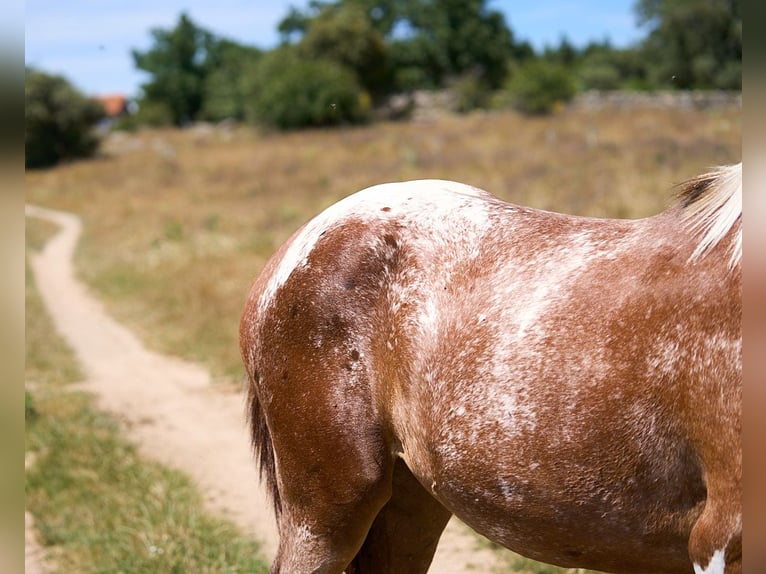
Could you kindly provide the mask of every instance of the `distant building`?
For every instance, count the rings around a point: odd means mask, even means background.
[[[95,99],[101,103],[106,111],[107,117],[114,119],[130,114],[128,98],[124,95],[120,94],[107,94],[105,95],[96,96]]]
[[[130,101],[127,96],[117,93],[95,96],[94,99],[102,104],[106,112],[106,117],[100,123],[98,127],[102,130],[107,131],[112,128],[116,121],[121,118],[129,115],[134,112],[135,103]]]

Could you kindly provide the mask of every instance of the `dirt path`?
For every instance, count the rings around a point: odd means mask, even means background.
[[[249,440],[245,426],[243,400],[239,393],[224,392],[210,385],[210,376],[203,367],[147,350],[134,334],[110,317],[101,305],[75,277],[72,258],[81,230],[80,219],[73,215],[28,205],[25,214],[55,222],[61,229],[30,262],[42,298],[58,330],[74,350],[87,375],[86,388],[96,394],[100,407],[117,415],[126,422],[130,439],[136,442],[143,454],[188,473],[199,485],[210,509],[229,518],[261,542],[266,558],[273,556],[278,541],[270,504],[260,486],[250,453]],[[492,551],[477,547],[475,537],[459,521],[453,520],[445,531],[430,572],[438,574],[489,573],[498,565]]]

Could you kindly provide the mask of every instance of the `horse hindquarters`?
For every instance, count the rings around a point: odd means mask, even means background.
[[[360,376],[352,377],[350,370],[334,365],[306,338],[311,336],[312,328],[298,322],[301,312],[288,312],[288,320],[282,319],[278,297],[258,324],[243,329],[243,355],[253,349],[252,366],[248,366],[251,376],[251,424],[260,454],[262,471],[273,488],[280,538],[277,556],[270,570],[274,573],[341,572],[357,552],[373,519],[389,497],[391,467],[384,457],[385,448],[370,414],[360,416],[365,403]]]
[[[380,420],[372,399],[376,382],[372,380],[376,309],[381,298],[381,279],[391,261],[385,254],[390,248],[385,237],[377,238],[380,249],[359,250],[360,241],[348,241],[350,230],[348,226],[340,234],[327,233],[309,255],[307,264],[294,266],[282,281],[274,281],[284,263],[286,248],[281,249],[253,287],[241,324],[241,348],[251,379],[251,423],[256,443],[260,443],[262,468],[274,486],[280,534],[279,551],[271,572],[342,572],[347,566],[354,572],[425,572],[450,514],[435,502],[393,456],[384,422]]]
[[[259,363],[259,378],[253,379],[253,424],[256,429],[259,421],[268,421],[265,463],[273,457],[272,473],[276,491],[280,545],[271,573],[315,572],[361,574],[389,573],[420,574],[427,572],[441,534],[451,515],[416,480],[401,460],[393,458],[367,401],[360,377],[352,378],[348,366],[337,369],[305,347],[285,363],[273,357],[280,354],[281,344],[272,345],[272,360]],[[280,380],[279,392],[275,393],[268,380]],[[257,397],[268,397],[265,410]],[[290,331],[289,337],[299,337],[298,333]]]

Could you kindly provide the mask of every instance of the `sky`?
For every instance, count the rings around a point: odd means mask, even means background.
[[[277,25],[292,5],[300,9],[308,5],[308,0],[162,0],[27,0],[25,4],[25,63],[44,71],[63,75],[79,89],[90,96],[117,92],[136,97],[148,76],[134,68],[131,50],[145,51],[152,45],[150,30],[156,28],[173,29],[184,10],[197,25],[220,36],[265,49],[273,48],[278,42]],[[616,47],[625,47],[641,40],[644,31],[637,27],[634,10],[635,0],[488,0],[488,7],[502,12],[516,39],[529,41],[535,49],[558,45],[563,36],[579,48],[592,41],[608,40]]]

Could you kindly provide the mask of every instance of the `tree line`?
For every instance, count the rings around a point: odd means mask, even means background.
[[[490,9],[485,0],[314,0],[304,9],[292,8],[278,26],[282,44],[273,50],[263,51],[215,37],[182,14],[175,29],[153,31],[154,44],[148,51],[132,53],[137,67],[150,75],[140,102],[150,121],[180,125],[192,121],[230,118],[285,128],[364,121],[389,95],[421,89],[452,88],[458,111],[509,104],[531,114],[548,112],[556,101],[565,101],[582,89],[740,89],[742,28],[739,3],[731,0],[640,0],[635,4],[636,16],[647,32],[646,40],[632,48],[618,49],[605,42],[594,42],[578,50],[564,37],[558,45],[537,53],[527,42],[518,40],[500,12]]]
[[[367,122],[392,94],[447,88],[453,93],[456,111],[512,106],[526,113],[545,113],[582,90],[741,89],[742,27],[740,4],[737,0],[636,0],[635,15],[647,35],[633,47],[617,48],[602,40],[577,49],[565,37],[556,45],[536,52],[529,43],[518,39],[500,12],[490,8],[485,0],[312,0],[305,9],[291,8],[278,26],[281,42],[276,48],[264,50],[214,35],[182,12],[174,28],[151,30],[152,44],[146,51],[132,51],[135,67],[149,75],[138,99],[138,113],[124,121],[126,127],[143,124],[182,126],[192,122],[230,119],[283,129]]]

